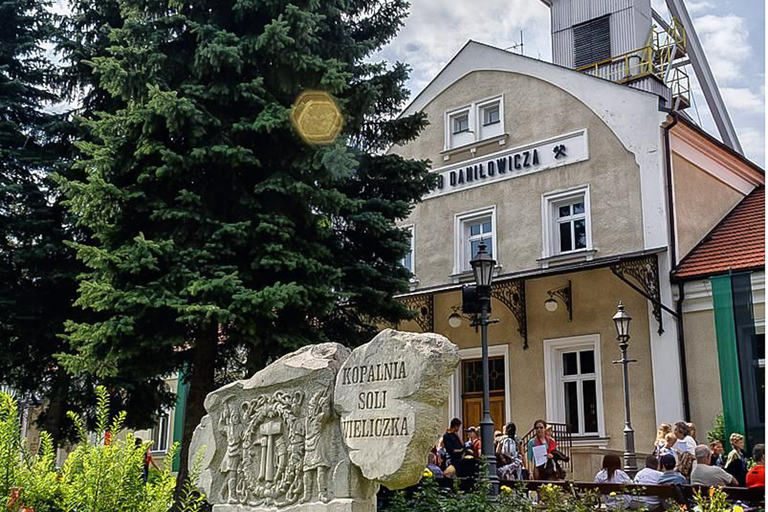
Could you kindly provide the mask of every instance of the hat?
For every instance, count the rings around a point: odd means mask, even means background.
[[[467,431],[465,432],[477,432],[477,428],[472,426],[471,426],[465,430]]]

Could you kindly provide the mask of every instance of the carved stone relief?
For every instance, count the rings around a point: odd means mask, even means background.
[[[338,344],[328,343],[305,347],[276,361],[249,379],[232,383],[209,394],[205,401],[206,415],[195,432],[189,454],[192,459],[201,447],[206,447],[199,485],[214,505],[214,512],[289,511],[323,512],[332,508],[334,512],[374,512],[378,483],[363,476],[359,467],[351,459],[342,433],[342,423],[334,403],[334,392],[339,371],[350,355],[350,350]],[[424,340],[434,351],[436,334]],[[420,335],[410,335],[409,339],[418,345]],[[455,346],[445,339],[450,353],[456,352]],[[428,432],[435,439],[440,432]]]

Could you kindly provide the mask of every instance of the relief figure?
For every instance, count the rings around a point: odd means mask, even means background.
[[[328,489],[328,475],[332,462],[328,452],[331,441],[326,434],[331,430],[326,427],[332,416],[330,404],[331,398],[328,388],[316,393],[310,400],[306,413],[304,472],[303,478],[304,492],[301,502],[309,502],[316,496],[320,501],[327,503],[333,498]]]

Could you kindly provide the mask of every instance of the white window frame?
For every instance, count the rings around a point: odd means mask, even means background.
[[[580,433],[571,435],[576,438],[593,437],[605,438],[604,404],[603,399],[600,339],[600,334],[585,335],[565,338],[547,339],[543,340],[544,352],[545,386],[547,420],[558,423],[565,423],[565,412],[562,370],[562,353],[583,350],[593,350],[595,359],[595,372],[597,403],[598,433],[584,433],[582,427]],[[580,411],[580,420],[583,424],[583,411]]]
[[[452,149],[453,145],[452,142],[454,137],[453,126],[453,122],[454,118],[467,114],[468,118],[469,132],[474,136],[473,130],[474,122],[472,105],[466,105],[464,106],[446,111],[444,125],[445,123],[444,149]],[[462,134],[467,132],[458,132]]]
[[[478,105],[478,109],[479,113],[478,115],[478,119],[482,126],[488,126],[501,123],[501,105],[496,101],[483,105]],[[490,122],[486,123],[485,117],[485,112],[493,107],[497,107],[499,118],[494,122]]]
[[[415,245],[414,241],[415,235],[415,225],[413,224],[401,226],[399,228],[405,231],[410,231],[410,247],[411,265],[411,269],[409,269],[412,275],[412,279],[416,275],[415,266]],[[405,264],[405,257],[400,261],[403,267],[407,268]]]
[[[492,206],[470,211],[460,213],[455,215],[454,224],[454,265],[453,274],[456,275],[471,272],[471,268],[469,264],[471,257],[469,254],[469,241],[467,233],[467,227],[468,223],[488,217],[491,219],[491,231],[492,241],[491,246],[493,257],[499,266],[499,257],[497,249],[497,237],[498,239],[496,216],[496,205]]]
[[[503,361],[505,374],[504,393],[505,404],[505,416],[507,422],[511,421],[512,416],[511,395],[511,381],[509,351],[509,343],[495,345],[488,345],[488,357],[503,357]],[[462,401],[462,380],[461,370],[462,366],[460,363],[454,372],[450,382],[449,401],[449,419],[459,417],[464,424]],[[459,354],[461,360],[475,360],[482,357],[481,347],[460,349]]]
[[[556,256],[577,254],[593,250],[590,190],[589,184],[567,190],[553,192],[542,195],[542,230],[543,246],[542,257],[547,258]],[[563,203],[579,199],[583,198],[585,214],[586,247],[564,252],[560,251],[557,207]]]
[[[462,133],[468,133],[472,131],[469,121],[470,117],[470,111],[461,112],[451,115],[451,134],[456,135]],[[457,120],[465,117],[466,121],[466,129],[457,130],[456,127]]]
[[[156,425],[151,428],[148,433],[149,440],[153,442],[151,449],[152,454],[167,454],[172,444],[172,415],[170,410],[163,412]],[[154,431],[162,424],[162,418],[164,415],[168,418],[166,430],[166,446],[163,448],[155,445],[153,435]]]
[[[444,150],[450,150],[471,145],[484,140],[502,136],[505,132],[504,99],[504,95],[501,94],[479,100],[468,105],[450,109],[445,112],[444,123],[445,127],[444,144]],[[466,113],[468,115],[469,131],[472,135],[472,140],[459,144],[453,144],[453,119]],[[494,104],[498,104],[499,110],[499,122],[486,125],[483,122],[483,110]],[[485,126],[494,126],[500,123],[500,128],[498,133],[485,137],[481,137],[482,128]]]

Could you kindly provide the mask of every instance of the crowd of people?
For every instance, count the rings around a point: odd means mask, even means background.
[[[755,465],[749,470],[744,450],[744,438],[741,434],[732,433],[729,440],[733,450],[725,458],[722,441],[714,441],[708,445],[696,443],[696,428],[692,423],[679,422],[672,425],[665,423],[660,425],[652,454],[645,458],[645,467],[638,472],[633,479],[621,469],[622,461],[618,455],[608,454],[604,456],[601,469],[596,475],[594,481],[598,483],[657,485],[689,484],[710,487],[723,487],[727,486],[765,489],[765,448],[763,444],[757,444],[753,450],[753,460]],[[653,509],[664,505],[657,496],[647,496],[634,498],[624,495],[606,497],[606,504],[610,509],[619,506],[626,508],[648,508]]]
[[[699,444],[696,438],[696,427],[692,423],[678,422],[673,425],[662,423],[659,427],[652,455],[658,462],[658,471],[662,471],[666,475],[661,483],[690,483],[696,485],[720,486],[765,487],[765,456],[763,444],[758,444],[754,447],[752,457],[755,465],[750,469],[744,447],[744,436],[738,433],[732,433],[728,439],[732,449],[725,457],[722,441],[716,440],[707,444]]]
[[[603,457],[602,466],[593,480],[598,483],[657,485],[689,484],[707,486],[733,486],[755,488],[765,488],[765,446],[757,443],[752,452],[753,465],[750,469],[744,449],[744,437],[737,433],[731,434],[729,440],[732,450],[725,456],[722,441],[715,441],[707,445],[697,443],[695,424],[678,422],[673,425],[666,423],[660,425],[651,454],[646,457],[644,467],[632,478],[622,470],[622,459],[612,452]],[[544,420],[535,420],[534,434],[524,448],[514,423],[508,423],[503,432],[496,431],[494,437],[494,451],[496,455],[498,476],[501,481],[522,480],[562,480],[566,477],[563,465],[569,459],[558,448],[558,444]],[[467,441],[461,440],[462,421],[454,417],[449,427],[429,454],[428,469],[437,477],[455,478],[475,475],[478,460],[482,455],[482,446],[478,428],[470,427],[465,430]],[[659,506],[659,498],[651,496],[633,499],[625,496],[610,496],[606,503],[609,507],[619,504],[626,506]]]
[[[560,451],[551,431],[544,420],[537,420],[534,424],[535,435],[530,439],[524,450],[515,424],[511,422],[505,425],[504,432],[498,431],[494,432],[494,452],[496,456],[498,478],[503,481],[531,479],[540,480],[555,480],[565,478],[565,472],[561,464],[568,462],[568,458]],[[482,447],[478,427],[470,427],[465,430],[467,441],[463,442],[460,435],[462,424],[458,418],[453,418],[449,427],[430,452],[427,467],[436,477],[445,477],[449,478],[471,476],[475,474],[478,459],[482,457]],[[546,452],[546,458],[542,454],[543,463],[534,467],[533,474],[527,469],[526,460],[535,461],[534,451]],[[547,448],[537,449],[540,445]]]

